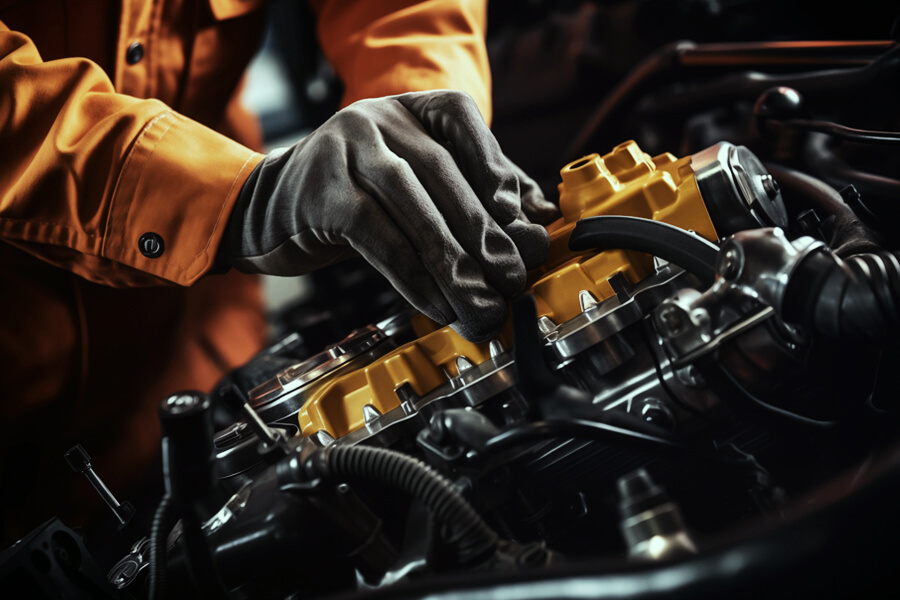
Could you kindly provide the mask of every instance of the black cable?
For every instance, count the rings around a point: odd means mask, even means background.
[[[714,444],[707,447],[695,443],[690,445],[678,440],[647,434],[601,423],[576,419],[561,419],[536,422],[510,429],[491,438],[480,450],[480,456],[484,458],[531,443],[547,439],[577,439],[608,444],[624,442],[636,450],[655,455],[661,459],[686,458],[704,464],[711,468],[724,468],[731,472],[748,472],[754,481],[771,476],[750,455],[741,451],[733,443],[723,447]]]
[[[307,479],[320,478],[329,480],[362,479],[381,482],[400,489],[423,502],[439,522],[447,526],[454,535],[448,541],[455,549],[459,563],[464,564],[484,558],[496,549],[498,536],[450,482],[424,463],[403,453],[387,449],[363,446],[345,446],[333,444],[323,450],[315,453],[307,460],[304,467]]]
[[[148,600],[157,600],[166,597],[166,579],[167,543],[168,527],[172,510],[172,498],[169,494],[165,494],[158,505],[152,520],[149,552],[150,558],[148,581]]]
[[[748,390],[726,369],[720,365],[716,364],[710,368],[700,370],[703,376],[713,389],[717,389],[721,397],[739,401],[744,405],[764,414],[775,417],[781,420],[813,429],[826,430],[831,429],[837,425],[837,421],[831,420],[819,420],[808,417],[777,407],[758,398]]]
[[[830,140],[828,136],[823,134],[812,134],[809,138],[806,148],[805,157],[815,175],[835,186],[842,187],[851,184],[858,188],[862,195],[868,201],[877,200],[885,202],[884,206],[893,208],[900,197],[900,180],[875,173],[862,171],[853,167],[834,153],[829,144]],[[874,206],[870,201],[869,206]]]
[[[815,165],[824,176],[843,185],[843,183],[856,185],[864,195],[869,196],[873,194],[893,200],[900,198],[900,180],[889,177],[876,173],[862,171],[851,166],[833,153],[821,155]]]
[[[481,454],[490,454],[502,452],[521,445],[550,438],[577,438],[608,443],[623,443],[636,446],[641,450],[661,453],[685,449],[684,445],[675,440],[623,428],[605,423],[578,419],[551,419],[531,423],[506,430],[486,441]]]
[[[867,130],[848,127],[834,122],[816,120],[796,119],[779,120],[773,119],[777,123],[790,128],[819,133],[823,133],[836,138],[857,143],[893,146],[900,146],[900,132]]]

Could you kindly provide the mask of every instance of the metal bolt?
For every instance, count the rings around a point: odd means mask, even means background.
[[[367,404],[362,407],[362,413],[365,424],[371,424],[377,421],[381,417],[381,413],[376,407],[371,404]]]
[[[544,336],[546,336],[555,331],[557,326],[549,317],[545,316],[541,316],[538,321],[538,325],[539,329]]]
[[[677,307],[669,305],[663,307],[659,314],[659,321],[669,335],[676,335],[682,331],[684,327],[684,323],[682,313]]]
[[[395,394],[396,394],[401,403],[401,407],[406,415],[410,415],[416,412],[416,403],[420,398],[409,382],[405,382],[395,390]],[[449,380],[452,382],[455,380],[451,379]]]
[[[778,183],[771,174],[766,173],[760,176],[760,178],[763,188],[770,199],[774,199],[779,193],[780,189]]]
[[[649,397],[642,400],[641,415],[646,422],[656,424],[670,431],[674,429],[674,417],[671,411],[660,399],[653,397]]]
[[[456,363],[457,371],[460,375],[464,372],[474,367],[474,363],[464,355],[457,356]]]
[[[683,384],[689,387],[698,388],[705,387],[705,382],[697,369],[694,365],[686,365],[688,366],[676,370],[675,373],[678,380]]]
[[[579,293],[579,301],[581,310],[584,312],[592,308],[596,307],[598,303],[596,299],[588,290],[581,290]]]
[[[726,250],[719,262],[718,271],[719,275],[728,280],[735,279],[740,273],[742,269],[742,263],[740,254],[736,248],[732,247]]]

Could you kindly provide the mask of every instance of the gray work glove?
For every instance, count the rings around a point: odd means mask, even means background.
[[[523,215],[519,215],[527,221],[543,225],[548,225],[563,215],[557,205],[547,201],[539,185],[519,167],[515,163],[510,163],[519,180]]]
[[[546,229],[529,221],[522,211],[517,168],[504,156],[471,97],[461,92],[432,91],[361,101],[340,111],[306,138],[286,150],[272,152],[256,167],[241,191],[219,251],[219,260],[242,271],[288,276],[303,274],[357,253],[378,269],[413,306],[438,323],[450,324],[467,339],[480,342],[496,334],[506,318],[506,299],[524,289],[526,271],[543,263],[550,243]],[[542,198],[530,197],[527,209],[547,212],[555,207]]]

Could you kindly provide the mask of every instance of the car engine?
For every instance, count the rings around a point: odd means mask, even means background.
[[[114,565],[98,564],[73,530],[52,520],[0,556],[0,581],[32,590],[31,597],[132,598],[642,598],[895,596],[900,590],[896,545],[900,483],[897,410],[900,273],[897,237],[900,49],[894,41],[822,42],[671,43],[643,61],[598,103],[553,170],[561,218],[547,226],[552,245],[545,265],[530,272],[525,292],[511,302],[508,324],[489,342],[474,344],[409,308],[374,271],[352,261],[318,277],[317,296],[280,312],[272,345],[211,390],[181,392],[161,401],[164,495],[148,529]],[[89,457],[73,449],[71,463],[93,478]],[[131,515],[105,490],[122,523]]]

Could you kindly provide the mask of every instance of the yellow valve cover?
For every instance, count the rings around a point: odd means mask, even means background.
[[[414,324],[414,331],[432,330],[416,340],[398,348],[364,367],[360,367],[344,374],[336,373],[320,382],[308,392],[309,398],[301,409],[298,418],[302,436],[308,436],[322,430],[337,438],[364,425],[363,406],[369,404],[382,413],[398,407],[400,403],[396,390],[407,383],[419,397],[457,375],[456,357],[465,356],[477,365],[491,357],[488,344],[476,344],[466,341],[448,326],[434,329],[435,324],[422,315],[418,315]],[[508,325],[498,339],[510,339]]]
[[[712,242],[718,238],[695,180],[689,157],[679,159],[667,153],[651,158],[631,140],[617,146],[607,155],[592,154],[566,165],[561,171],[562,181],[559,185],[561,218],[547,227],[552,241],[548,258],[543,266],[529,273],[529,290],[537,297],[538,313],[559,325],[582,312],[578,294],[585,289],[599,302],[615,294],[608,280],[619,272],[632,285],[653,273],[652,257],[642,253],[621,250],[593,251],[578,254],[569,250],[568,241],[576,222],[583,218],[605,215],[635,216],[661,221],[692,231]],[[413,323],[418,339],[394,350],[363,367],[336,371],[311,387],[298,418],[302,435],[307,436],[323,429],[336,439],[364,426],[363,405],[371,405],[382,414],[401,405],[396,389],[407,383],[420,397],[457,375],[456,358],[464,356],[476,365],[491,357],[488,345],[468,342],[448,327],[439,327],[420,314]],[[507,323],[499,338],[504,348],[511,348],[511,324]]]
[[[561,171],[562,181],[559,185],[562,218],[548,226],[551,239],[551,249],[544,266],[532,273],[531,290],[537,298],[539,315],[548,317],[557,324],[567,321],[581,312],[578,292],[587,289],[599,302],[615,294],[607,280],[619,271],[631,285],[652,273],[652,257],[642,253],[620,250],[576,254],[568,249],[569,238],[577,221],[584,218],[605,215],[635,216],[665,222],[696,233],[714,243],[718,237],[695,180],[690,157],[679,159],[667,153],[652,158],[641,150],[635,142],[629,141],[617,146],[607,155],[592,154],[566,165]]]

